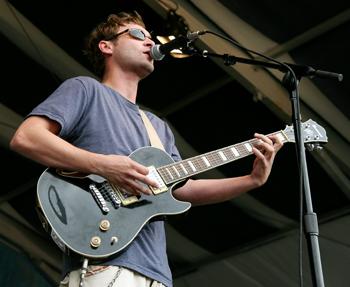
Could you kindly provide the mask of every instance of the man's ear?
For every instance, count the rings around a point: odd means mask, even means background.
[[[100,50],[103,54],[112,54],[112,46],[113,46],[111,42],[109,41],[101,40],[98,45]]]

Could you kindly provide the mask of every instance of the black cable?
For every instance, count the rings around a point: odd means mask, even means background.
[[[225,40],[230,42],[244,51],[257,55],[272,62],[276,63],[286,68],[291,74],[292,75],[296,85],[297,81],[298,83],[298,80],[295,74],[293,69],[286,64],[277,60],[274,59],[268,56],[266,56],[260,53],[249,49],[243,46],[238,42],[237,41],[230,38],[222,35],[212,31],[206,30],[201,33],[206,34],[212,34],[221,38]],[[297,95],[298,97],[299,99],[299,95]]]

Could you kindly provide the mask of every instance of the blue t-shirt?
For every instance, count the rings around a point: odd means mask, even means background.
[[[138,148],[150,145],[149,138],[141,117],[138,106],[124,98],[114,90],[89,77],[75,77],[65,81],[44,101],[33,110],[29,115],[38,115],[47,117],[59,123],[61,127],[59,136],[76,146],[89,151],[104,154],[128,155]],[[115,257],[99,265],[117,265],[127,267],[158,281],[168,286],[172,286],[172,278],[166,252],[166,241],[163,221],[151,221],[146,224],[131,244]],[[155,128],[162,142],[167,153],[176,161],[181,159],[178,151],[175,145],[173,133],[165,122],[150,112],[145,112]],[[75,256],[65,256],[64,273],[82,266],[77,264]]]

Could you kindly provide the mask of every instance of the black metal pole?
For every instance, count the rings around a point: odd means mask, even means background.
[[[304,215],[304,227],[308,250],[311,274],[313,286],[324,287],[324,282],[318,238],[319,233],[318,226],[317,216],[313,209],[307,166],[304,142],[301,133],[301,117],[298,94],[297,91],[299,84],[299,80],[301,76],[297,75],[297,83],[290,73],[286,73],[283,80],[283,84],[289,92],[292,106],[292,116],[296,145],[297,157],[299,169],[299,175],[301,178],[303,190],[303,198],[306,208]]]
[[[210,53],[205,50],[200,52],[196,52],[204,57],[215,57],[224,59],[224,65],[233,65],[239,62],[240,63],[256,65],[277,69],[285,73],[283,80],[283,84],[290,94],[292,110],[292,119],[296,145],[297,160],[299,169],[299,176],[301,191],[306,208],[304,215],[304,228],[308,247],[309,259],[311,270],[311,275],[313,286],[320,287],[324,287],[324,282],[318,238],[319,234],[317,216],[313,209],[309,181],[306,159],[304,141],[301,135],[301,117],[298,93],[299,81],[302,77],[314,77],[314,76],[342,81],[344,75],[340,74],[321,70],[316,70],[309,66],[284,63],[275,63],[262,61],[253,59],[241,58],[226,54],[221,54]],[[290,70],[292,70],[295,76],[294,78]]]

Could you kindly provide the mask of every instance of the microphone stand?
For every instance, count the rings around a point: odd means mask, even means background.
[[[318,227],[317,216],[313,209],[306,160],[304,143],[301,134],[301,119],[298,92],[298,86],[301,78],[306,76],[309,77],[317,76],[323,78],[335,79],[341,82],[344,75],[326,71],[316,70],[309,66],[284,63],[279,64],[252,59],[242,58],[226,54],[221,54],[211,53],[206,50],[200,51],[195,49],[194,54],[198,54],[204,57],[214,57],[223,59],[225,65],[233,65],[239,62],[240,63],[264,66],[264,67],[277,69],[285,73],[282,84],[289,91],[292,108],[292,119],[296,144],[297,158],[299,173],[300,186],[303,190],[304,194],[303,198],[306,206],[306,211],[304,215],[304,226],[307,237],[307,241],[313,286],[324,287],[324,283],[318,239],[319,232]],[[292,69],[295,76],[292,74],[290,69]]]

